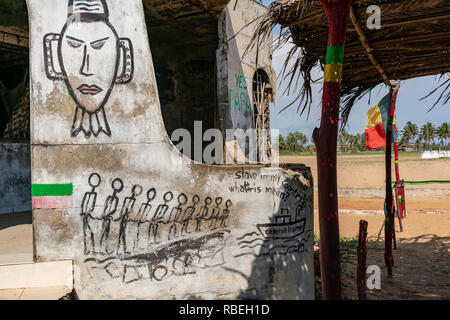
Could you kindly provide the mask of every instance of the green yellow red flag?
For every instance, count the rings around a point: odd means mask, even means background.
[[[386,133],[388,121],[389,108],[390,108],[391,93],[388,93],[379,103],[368,111],[367,115],[368,121],[365,130],[366,145],[367,149],[378,149],[386,146]],[[395,131],[393,133],[393,142],[397,142],[397,139]]]

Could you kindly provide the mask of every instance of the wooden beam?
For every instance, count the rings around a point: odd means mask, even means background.
[[[367,53],[369,59],[374,66],[380,74],[382,78],[384,83],[389,86],[392,86],[389,80],[389,78],[385,72],[383,68],[378,62],[375,57],[373,53],[374,49],[371,47],[365,35],[358,22],[354,12],[353,7],[351,7],[350,10],[350,17],[351,21],[357,32],[360,40]]]
[[[18,47],[27,48],[29,47],[29,38],[22,35],[12,33],[3,31],[0,30],[0,43],[4,43],[10,45]]]

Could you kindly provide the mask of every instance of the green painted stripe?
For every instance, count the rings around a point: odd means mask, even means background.
[[[44,196],[68,196],[73,194],[73,187],[72,183],[68,183],[70,184],[33,184],[32,187],[32,195],[33,197]]]
[[[326,64],[333,63],[343,63],[344,53],[344,46],[328,46],[327,49],[326,60]]]

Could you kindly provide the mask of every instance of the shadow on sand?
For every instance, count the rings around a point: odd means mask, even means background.
[[[410,238],[403,238],[398,240],[398,245],[397,249],[393,251],[394,261],[393,278],[387,278],[387,269],[384,263],[384,246],[382,241],[369,241],[368,245],[367,266],[374,265],[378,265],[381,270],[381,290],[367,290],[367,297],[372,300],[385,299],[393,300],[397,299],[401,300],[412,299],[450,299],[450,237],[439,237],[433,234],[428,234]],[[357,299],[356,278],[356,259],[348,260],[343,259],[343,272],[344,292],[346,299]],[[397,234],[401,237],[401,232]]]

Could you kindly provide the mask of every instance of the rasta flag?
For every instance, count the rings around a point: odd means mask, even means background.
[[[369,110],[367,114],[368,122],[365,128],[366,147],[369,149],[378,149],[386,146],[386,133],[388,122],[388,117],[391,99],[391,93],[388,93],[377,105]],[[397,142],[397,136],[394,129],[392,142]],[[395,117],[394,119],[394,125],[395,123]]]

